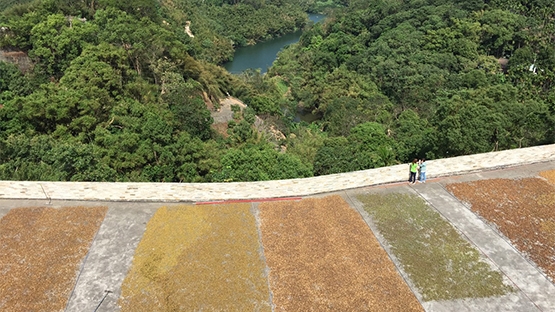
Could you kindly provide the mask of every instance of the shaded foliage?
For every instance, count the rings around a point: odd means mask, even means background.
[[[519,1],[445,1],[370,2],[352,1],[347,7],[336,11],[328,21],[314,26],[302,35],[299,43],[282,52],[268,74],[281,77],[291,89],[290,100],[309,110],[323,113],[323,118],[316,122],[328,135],[340,137],[327,139],[314,160],[315,175],[368,168],[380,163],[373,155],[360,156],[358,143],[352,139],[352,129],[367,122],[376,122],[382,125],[390,141],[387,146],[390,153],[382,149],[382,155],[391,155],[392,162],[405,162],[415,157],[446,157],[551,143],[555,142],[552,90],[555,68],[553,44],[553,23],[545,22],[555,16],[555,8],[552,3],[538,1],[531,3]]]
[[[476,0],[362,1],[222,0],[126,1],[39,0],[2,2],[0,49],[25,52],[34,61],[31,69],[23,74],[13,65],[0,62],[0,179],[91,181],[248,181],[302,177],[366,169],[409,161],[415,157],[446,157],[544,144],[555,143],[555,7],[551,1],[486,1]],[[299,42],[284,49],[266,75],[251,70],[235,77],[217,65],[232,58],[234,48],[281,35],[305,27]],[[211,109],[217,110],[221,99],[229,95],[242,99],[248,109],[236,111],[223,136],[212,130]],[[323,23],[308,24],[306,12],[325,8],[334,8]],[[311,122],[297,122],[297,111],[313,113]],[[271,127],[273,136],[261,132]]]

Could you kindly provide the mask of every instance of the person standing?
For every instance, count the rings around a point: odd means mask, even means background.
[[[422,162],[422,159],[418,159],[418,168],[416,177],[418,181],[420,178],[420,166]]]
[[[409,183],[415,184],[416,180],[416,175],[418,171],[418,159],[415,158],[409,166]]]
[[[419,180],[420,183],[425,183],[426,179],[426,166],[427,168],[426,160],[427,159],[423,158],[419,167],[420,171],[420,175]]]

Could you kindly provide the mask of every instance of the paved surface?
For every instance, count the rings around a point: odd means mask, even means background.
[[[237,199],[257,199],[273,197],[307,196],[316,194],[333,192],[395,182],[405,181],[408,177],[408,165],[404,164],[395,166],[309,178],[258,182],[230,183],[106,183],[84,182],[30,182],[0,181],[0,199],[35,199],[133,201],[192,202]],[[428,178],[457,175],[458,174],[503,168],[525,164],[546,162],[555,160],[555,145],[542,146],[505,151],[480,154],[428,161]]]
[[[309,179],[247,183],[210,184],[108,183],[0,182],[0,218],[15,207],[47,206],[54,207],[90,205],[109,206],[108,213],[93,242],[79,272],[75,287],[70,296],[66,311],[118,311],[117,304],[123,280],[130,267],[135,249],[145,230],[146,224],[156,210],[168,201],[192,201],[223,199],[242,199],[292,196],[324,196],[338,191],[365,219],[400,271],[427,311],[441,312],[446,311],[555,311],[555,285],[545,277],[538,268],[519,253],[506,239],[475,215],[462,203],[448,193],[443,186],[448,183],[497,178],[519,178],[536,176],[539,171],[555,169],[555,145],[540,148],[524,149],[511,153],[505,152],[468,156],[443,160],[429,161],[430,177],[427,183],[409,186],[406,182],[385,184],[406,179],[408,169],[405,165]],[[517,291],[502,297],[433,302],[424,302],[417,289],[413,286],[383,239],[373,225],[371,220],[354,198],[356,194],[368,192],[398,192],[418,194],[447,219],[467,240],[473,244],[491,266],[501,272]],[[97,198],[120,201],[99,202]],[[517,166],[519,160],[529,164]],[[89,199],[92,201],[74,201],[77,199]],[[26,198],[16,200],[4,198]],[[130,202],[145,200],[151,202]],[[460,174],[466,171],[472,174]],[[74,200],[65,201],[57,198]],[[365,180],[356,182],[357,178]]]
[[[442,312],[457,311],[555,311],[555,286],[535,264],[529,261],[491,226],[485,223],[467,207],[444,188],[446,184],[457,182],[466,182],[476,180],[500,178],[516,178],[537,177],[538,172],[555,169],[555,161],[522,166],[506,169],[433,179],[424,184],[410,185],[406,182],[343,192],[343,197],[358,211],[375,234],[380,243],[388,253],[403,277],[416,295],[426,311]],[[402,266],[391,251],[387,242],[379,233],[371,218],[364,210],[362,204],[356,200],[356,194],[369,193],[410,193],[419,195],[457,229],[482,255],[482,260],[503,274],[506,282],[514,287],[516,291],[507,295],[498,297],[445,301],[423,301],[418,289],[412,284],[407,274],[403,271]]]
[[[533,302],[529,300],[525,293],[519,290],[504,296],[487,298],[476,298],[461,300],[439,301],[424,301],[418,289],[411,281],[408,274],[404,271],[402,265],[392,252],[389,244],[380,234],[379,230],[373,223],[372,219],[364,209],[363,204],[357,201],[354,195],[359,192],[354,191],[352,192],[346,192],[345,196],[350,204],[355,207],[375,234],[382,247],[387,251],[398,270],[420,302],[426,311],[441,312],[464,311],[540,311]],[[390,188],[384,188],[368,190],[367,192],[380,193],[399,193],[418,194],[413,188],[407,185],[401,185]],[[491,267],[498,270],[498,268],[494,262],[487,258],[488,257],[481,251],[482,260],[490,264]],[[427,183],[425,187],[434,187],[439,185],[441,189],[440,183]],[[454,200],[453,203],[442,203],[448,207],[452,204],[461,204]],[[508,278],[504,278],[506,283],[514,285]],[[479,250],[477,245],[471,241],[472,244]],[[436,205],[432,207],[437,209]]]
[[[118,309],[117,301],[121,294],[120,287],[131,265],[135,250],[144,233],[148,221],[160,205],[136,204],[131,207],[125,204],[118,204],[110,207],[100,229],[91,246],[72,294],[68,303],[66,311],[94,311],[98,307],[102,307],[102,311],[113,311]]]
[[[555,311],[555,286],[534,266],[523,257],[510,243],[480,219],[470,210],[443,188],[439,182],[426,185],[419,185],[413,189],[440,213],[471,242],[475,245],[485,258],[501,271],[518,290],[515,294],[511,294],[503,297],[476,301],[460,301],[447,305],[448,311],[478,311]],[[426,308],[433,311],[440,311],[439,307],[445,307],[445,304],[432,302]]]
[[[220,102],[220,107],[218,110],[211,113],[211,116],[214,120],[214,124],[225,123],[229,122],[229,121],[233,120],[233,112],[231,108],[232,104],[238,106],[242,109],[246,108],[246,105],[238,99],[232,97],[228,97],[221,101]]]

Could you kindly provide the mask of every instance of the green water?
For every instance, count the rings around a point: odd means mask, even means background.
[[[276,58],[278,52],[287,45],[298,42],[298,41],[303,31],[298,31],[283,36],[255,44],[255,45],[238,48],[235,53],[233,61],[224,64],[224,66],[230,73],[237,74],[247,69],[260,69],[262,73],[266,73],[268,68],[270,67]],[[316,23],[323,19],[326,16],[319,14],[309,14],[309,17],[312,22]]]

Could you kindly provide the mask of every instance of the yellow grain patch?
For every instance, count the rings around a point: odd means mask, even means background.
[[[551,184],[555,184],[555,170],[547,170],[549,171],[544,171],[540,172],[540,176],[548,180]]]
[[[169,311],[180,310],[184,311],[207,310],[270,310],[269,293],[264,264],[261,257],[259,240],[254,216],[250,213],[250,204],[239,205],[183,206],[171,208],[163,207],[159,209],[147,225],[146,231],[136,250],[131,269],[122,286],[122,295],[119,302],[123,311]]]
[[[206,210],[192,209],[180,210],[184,213],[180,213],[179,208],[173,208],[161,207],[150,221],[148,225],[148,232],[155,235],[145,235],[137,249],[134,261],[141,269],[141,275],[136,276],[135,284],[139,287],[145,287],[149,284],[151,280],[156,280],[165,275],[173,268],[177,265],[181,250],[189,249],[209,228],[210,226],[206,217]],[[190,226],[182,226],[186,224]]]
[[[553,193],[548,193],[546,194],[542,194],[538,195],[538,199],[537,200],[538,204],[546,206],[550,206],[555,207],[555,194]]]
[[[549,235],[554,236],[555,234],[555,222],[554,222],[550,220],[548,220],[540,222],[540,227],[541,231],[547,235]]]

